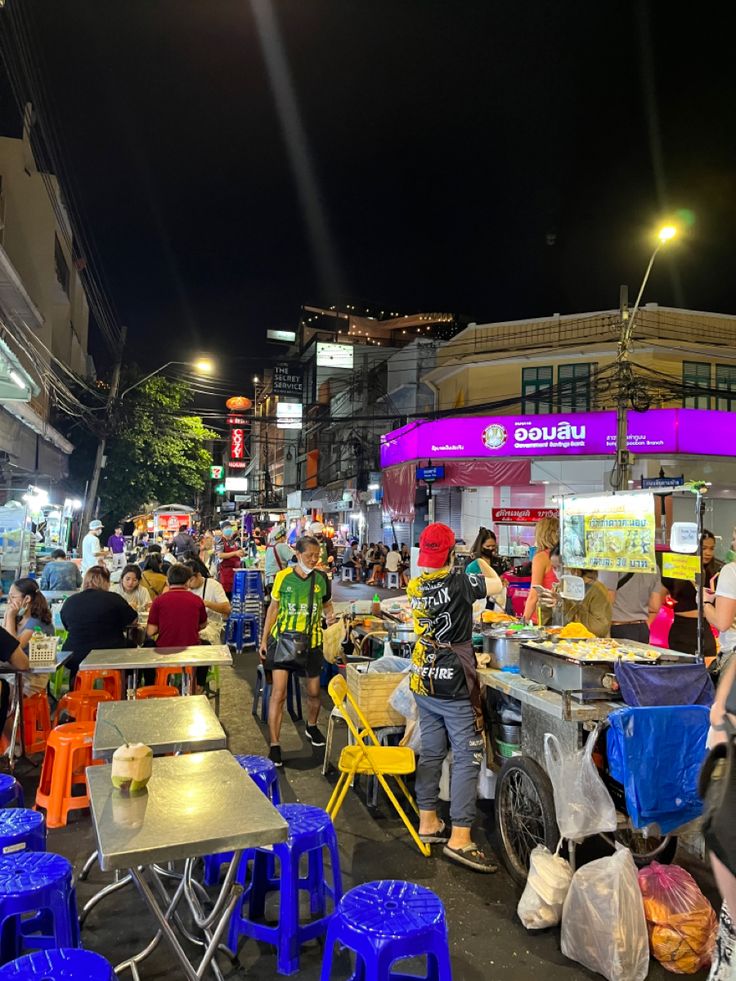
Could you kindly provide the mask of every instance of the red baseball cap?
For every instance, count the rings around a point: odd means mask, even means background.
[[[446,565],[449,554],[455,543],[455,536],[453,532],[446,524],[436,522],[427,526],[420,536],[418,566],[423,567],[438,569]]]

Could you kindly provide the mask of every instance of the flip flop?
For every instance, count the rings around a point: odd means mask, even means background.
[[[419,837],[422,842],[426,844],[446,844],[449,840],[450,834],[446,826],[445,822],[441,822],[440,827],[433,833],[426,835],[419,834]]]
[[[443,854],[452,861],[482,873],[491,874],[497,872],[497,867],[484,853],[477,845],[472,843],[462,848],[451,848],[446,844],[443,850]]]

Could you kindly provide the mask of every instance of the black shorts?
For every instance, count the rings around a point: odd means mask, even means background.
[[[309,649],[307,656],[307,662],[306,667],[303,671],[307,678],[319,677],[324,662],[322,646]],[[269,672],[274,671],[273,659],[276,643],[276,639],[270,636],[267,647],[267,652],[264,664],[264,669]],[[296,670],[302,673],[301,669],[283,667],[279,666],[276,670]]]

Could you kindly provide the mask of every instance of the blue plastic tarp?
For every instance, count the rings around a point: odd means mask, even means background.
[[[709,726],[709,709],[700,705],[649,707],[629,707],[618,709],[609,716],[607,735],[608,768],[610,775],[624,786],[627,809],[633,825],[638,830],[656,822],[663,835],[698,817],[703,806],[697,792],[698,775],[706,755],[706,742]]]
[[[632,706],[711,705],[715,696],[713,684],[703,663],[674,663],[652,664],[618,661],[615,666],[615,673],[625,704]]]

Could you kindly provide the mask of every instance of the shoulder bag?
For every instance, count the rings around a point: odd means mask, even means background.
[[[310,574],[311,579],[308,606],[309,610],[307,627],[306,631],[284,631],[278,634],[275,639],[275,647],[272,660],[274,669],[296,670],[306,668],[307,664],[308,653],[311,647],[313,618],[313,605],[316,571]]]

